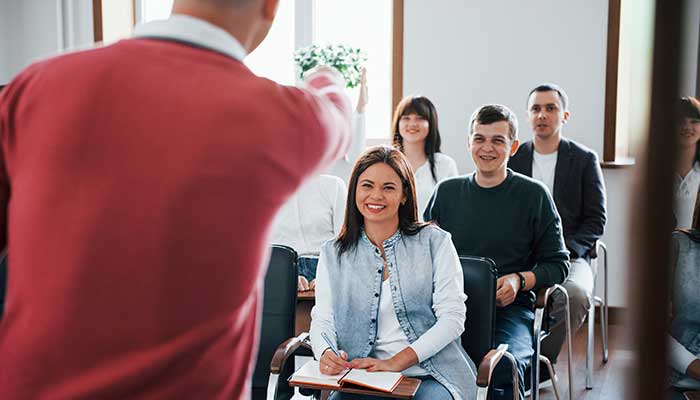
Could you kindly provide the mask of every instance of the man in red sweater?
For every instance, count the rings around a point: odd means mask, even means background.
[[[129,398],[238,399],[247,397],[257,344],[261,283],[266,263],[268,227],[276,211],[305,178],[345,153],[349,134],[350,105],[338,75],[327,69],[307,76],[305,90],[281,86],[251,73],[240,60],[263,40],[274,18],[277,0],[175,0],[173,17],[136,28],[135,37],[106,47],[62,56],[32,65],[16,77],[0,94],[0,248],[8,246],[9,262],[7,304],[0,328],[0,396],[4,399],[61,398]]]

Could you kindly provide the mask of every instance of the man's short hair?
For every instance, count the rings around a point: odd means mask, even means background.
[[[481,106],[475,110],[470,119],[470,137],[474,132],[474,128],[476,124],[487,125],[502,121],[507,122],[509,127],[509,138],[514,142],[517,138],[518,121],[515,115],[507,106],[496,104],[487,104]]]
[[[529,94],[527,99],[528,103],[531,96],[534,92],[540,92],[555,91],[558,95],[562,104],[563,111],[567,111],[569,102],[568,101],[568,97],[564,90],[559,86],[553,83],[543,83],[531,90]]]

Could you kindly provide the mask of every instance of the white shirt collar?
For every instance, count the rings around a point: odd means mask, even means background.
[[[134,29],[133,37],[138,38],[158,38],[179,41],[188,43],[222,53],[235,59],[242,61],[247,54],[245,50],[238,40],[226,31],[210,23],[200,19],[185,15],[179,14],[175,14],[166,20],[158,20],[139,25]]]

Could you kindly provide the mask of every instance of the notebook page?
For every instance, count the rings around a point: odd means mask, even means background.
[[[399,372],[370,372],[360,369],[352,369],[342,380],[343,383],[349,383],[370,388],[381,391],[388,392],[392,392],[393,390],[403,378],[402,374]]]
[[[320,366],[319,361],[311,360],[306,363],[297,371],[293,374],[289,380],[290,382],[300,384],[300,383],[313,384],[327,386],[336,388],[340,386],[339,381],[347,372],[347,370],[342,371],[340,374],[334,375],[325,375],[320,372]]]

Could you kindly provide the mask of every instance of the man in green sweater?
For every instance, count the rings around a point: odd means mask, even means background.
[[[563,238],[561,221],[551,195],[543,184],[507,169],[508,160],[518,149],[516,116],[506,107],[499,105],[484,105],[476,110],[470,119],[469,148],[476,167],[475,174],[446,179],[436,187],[424,215],[426,221],[431,220],[450,233],[459,254],[487,257],[495,261],[499,274],[496,297],[497,310],[496,331],[496,343],[506,343],[518,362],[520,398],[524,398],[524,374],[533,354],[533,331],[535,290],[563,282],[568,275],[569,259]],[[493,399],[513,399],[510,365],[502,361],[494,371],[493,382]]]

